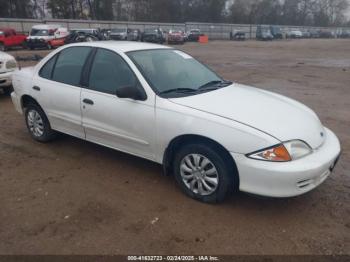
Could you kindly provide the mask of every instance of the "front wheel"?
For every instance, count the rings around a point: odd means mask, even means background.
[[[2,43],[0,43],[0,51],[4,52],[5,51],[6,51],[5,45]]]
[[[47,142],[55,138],[56,132],[52,130],[49,121],[46,116],[44,112],[38,105],[34,104],[29,104],[26,108],[25,112],[25,116],[26,124],[28,130],[33,139],[40,142]]]
[[[216,203],[224,201],[228,195],[234,191],[234,183],[236,174],[233,167],[221,152],[212,147],[202,144],[193,144],[182,147],[175,157],[173,166],[174,170],[175,178],[180,187],[184,193],[194,199],[208,203]]]

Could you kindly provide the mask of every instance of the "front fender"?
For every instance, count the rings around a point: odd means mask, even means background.
[[[242,154],[246,154],[281,142],[273,137],[256,129],[234,121],[184,106],[172,103],[169,100],[157,97],[156,104],[156,114],[157,162],[162,163],[164,153],[170,142],[176,137],[184,135],[196,135],[208,138],[220,144],[229,152]]]

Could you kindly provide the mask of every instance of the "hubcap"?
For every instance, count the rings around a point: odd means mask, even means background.
[[[38,137],[42,136],[44,132],[44,126],[43,121],[39,113],[35,110],[30,110],[28,113],[27,117],[27,121],[30,132],[35,136]]]
[[[182,159],[180,166],[180,172],[182,179],[184,183],[193,193],[198,194],[203,196],[212,194],[217,188],[219,180],[219,176],[216,168],[210,160],[204,156],[199,154],[189,154]]]

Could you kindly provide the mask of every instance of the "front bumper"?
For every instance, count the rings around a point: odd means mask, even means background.
[[[48,43],[48,42],[42,39],[31,39],[33,40],[28,40],[26,43],[28,48],[43,48],[47,47]]]
[[[168,41],[171,42],[183,42],[184,40],[185,39],[181,37],[171,36],[172,37],[168,37]]]
[[[262,161],[251,159],[242,154],[231,153],[236,163],[240,177],[240,190],[244,192],[271,197],[291,197],[303,194],[310,191],[318,186],[326,180],[333,170],[341,151],[339,140],[331,130],[325,128],[326,132],[326,138],[324,143],[321,147],[317,149],[311,154],[303,158],[294,161],[281,163]]]
[[[12,85],[12,77],[11,79],[12,72],[8,72],[4,73],[0,73],[0,87],[8,87]]]

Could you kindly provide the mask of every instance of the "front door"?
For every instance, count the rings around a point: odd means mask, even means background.
[[[83,121],[83,126],[85,130],[87,140],[123,151],[132,154],[153,160],[155,159],[154,151],[155,143],[155,106],[154,108],[155,97],[149,97],[144,101],[138,101],[130,99],[124,99],[116,97],[116,89],[119,87],[137,86],[142,88],[137,78],[132,70],[123,58],[116,53],[112,51],[104,49],[97,49],[94,60],[92,63],[88,83],[88,87],[82,89],[81,101]]]

